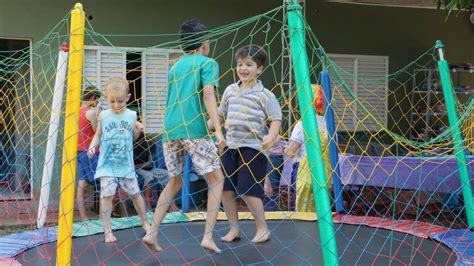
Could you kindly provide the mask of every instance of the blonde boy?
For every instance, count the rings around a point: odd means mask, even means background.
[[[133,148],[133,140],[138,137],[143,128],[142,124],[137,121],[137,113],[126,108],[127,103],[130,97],[128,82],[124,78],[114,77],[108,80],[105,84],[105,96],[109,109],[101,112],[99,116],[98,124],[96,133],[91,143],[88,154],[91,159],[96,151],[95,147],[100,143],[100,153],[95,178],[100,178],[101,193],[100,206],[104,226],[105,242],[116,242],[117,240],[112,231],[110,221],[113,199],[119,185],[131,198],[135,208],[140,217],[143,229],[147,232],[149,228],[149,224],[147,220],[144,201],[141,195],[137,181],[134,165]]]

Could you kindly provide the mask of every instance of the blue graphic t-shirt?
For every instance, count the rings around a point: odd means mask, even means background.
[[[99,118],[101,126],[100,153],[95,178],[106,177],[120,177],[132,179],[136,177],[134,165],[133,154],[134,126],[137,119],[137,113],[126,108],[121,114],[115,114],[110,110],[101,111]]]

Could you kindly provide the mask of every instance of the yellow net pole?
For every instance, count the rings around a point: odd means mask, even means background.
[[[78,123],[80,104],[80,98],[82,81],[85,22],[85,15],[81,3],[76,3],[71,13],[70,38],[70,47],[68,67],[67,91],[65,117],[63,154],[62,161],[60,200],[58,223],[57,256],[56,265],[70,265],[72,245],[72,229],[74,206],[77,146]]]

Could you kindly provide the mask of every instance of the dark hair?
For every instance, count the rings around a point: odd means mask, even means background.
[[[181,26],[180,31],[180,42],[182,49],[186,52],[190,52],[200,48],[207,37],[208,32],[206,26],[197,20],[189,20],[184,22]]]
[[[255,61],[258,67],[263,66],[265,65],[267,58],[267,53],[264,48],[258,45],[252,44],[241,47],[237,50],[235,54],[235,58],[236,60],[245,58],[250,57]]]
[[[86,101],[91,99],[94,98],[99,98],[101,97],[101,93],[99,89],[93,86],[88,86],[84,91],[81,99],[82,101]]]

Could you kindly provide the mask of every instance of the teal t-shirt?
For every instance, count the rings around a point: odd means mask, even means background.
[[[191,54],[184,56],[177,61],[169,71],[168,86],[168,93],[164,121],[163,142],[178,139],[187,139],[202,138],[208,136],[207,127],[207,114],[203,99],[203,87],[207,85],[212,85],[217,88],[218,87],[219,69],[218,63],[214,60],[200,54]]]
[[[99,117],[101,125],[100,153],[96,171],[95,178],[106,177],[136,178],[133,154],[134,128],[137,117],[137,113],[126,108],[121,114],[115,114],[108,110],[102,111]]]

